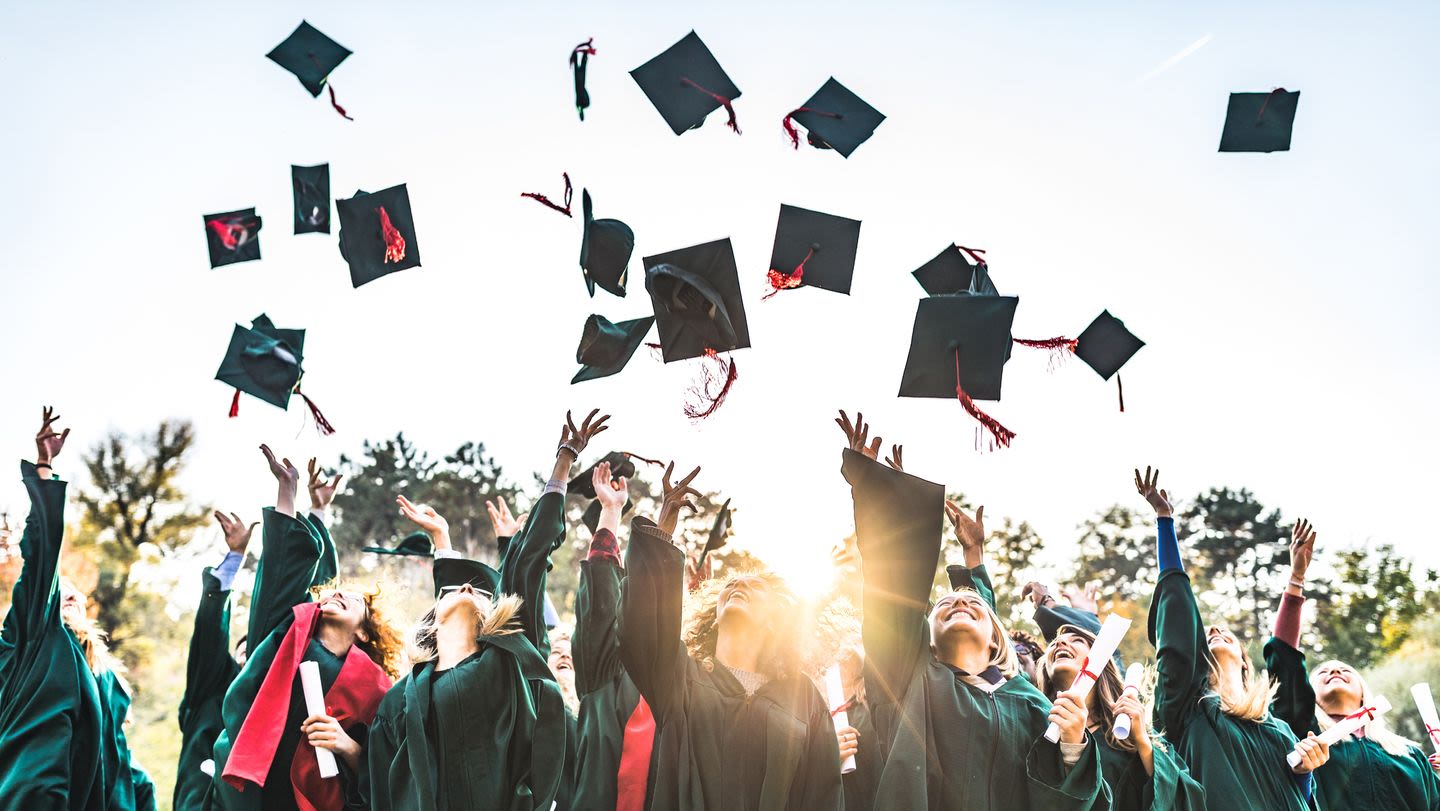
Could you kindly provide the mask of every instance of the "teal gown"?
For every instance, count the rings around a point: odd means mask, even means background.
[[[205,798],[211,789],[212,778],[201,770],[201,764],[212,757],[214,744],[222,728],[221,706],[225,693],[240,669],[230,651],[230,591],[220,589],[220,581],[208,566],[202,574],[202,598],[197,609],[188,653],[185,691],[179,708],[178,719],[182,737],[173,800],[173,809],[197,809],[203,807]]]

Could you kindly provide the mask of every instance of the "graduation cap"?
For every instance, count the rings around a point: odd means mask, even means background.
[[[952,243],[948,248],[913,272],[913,276],[930,295],[945,295],[970,292],[985,295],[999,295],[990,278],[987,264],[982,256],[986,251],[956,245]],[[967,255],[974,260],[973,264],[967,259]]]
[[[330,188],[328,163],[315,166],[292,166],[292,188],[294,204],[294,234],[319,232],[330,233]]]
[[[577,362],[583,365],[572,380],[572,384],[616,374],[624,368],[648,333],[655,320],[653,316],[621,322],[616,324],[597,314],[592,314],[587,319],[577,351]]]
[[[343,117],[353,120],[337,102],[334,89],[328,82],[329,74],[345,60],[352,52],[342,46],[303,20],[299,26],[282,42],[267,54],[268,58],[296,76],[312,97],[318,97],[323,88],[328,89],[332,106]]]
[[[481,562],[464,558],[446,558],[436,558],[432,564],[435,595],[438,600],[443,589],[467,584],[492,596],[498,595],[500,591],[500,573],[493,568]]]
[[[261,218],[257,216],[255,207],[224,213],[204,215],[204,221],[211,269],[238,262],[259,260],[261,256],[258,232],[261,227]]]
[[[740,133],[732,103],[741,93],[694,30],[660,54],[629,73],[677,136],[701,126],[709,114],[723,106],[729,115],[727,126]]]
[[[1078,336],[1075,354],[1107,381],[1114,375],[1119,393],[1120,411],[1124,412],[1123,388],[1118,375],[1119,369],[1146,343],[1128,331],[1122,321],[1105,310]]]
[[[663,359],[667,363],[736,349],[749,347],[750,342],[734,254],[729,238],[719,240],[644,258],[646,270],[646,288],[651,297],[661,341]]]
[[[626,293],[628,266],[634,247],[634,232],[627,224],[615,219],[594,219],[591,198],[587,190],[582,190],[583,233],[579,261],[589,294],[593,297],[597,285],[614,295],[624,297]]]
[[[1011,296],[959,294],[928,297],[919,302],[913,328],[910,350],[902,377],[899,395],[903,397],[956,398],[968,412],[989,431],[995,443],[1002,447],[1008,446],[1015,434],[978,408],[973,400],[1000,401],[1003,366],[1010,356],[1012,346],[1011,327],[1019,298]]]
[[[811,286],[848,295],[851,288],[861,221],[782,204],[780,210],[767,278],[772,288],[765,299],[782,290],[802,286]]]
[[[354,197],[335,202],[340,223],[339,242],[340,252],[350,268],[352,284],[356,288],[391,273],[421,265],[407,186],[400,184],[375,193],[357,191]]]
[[[1219,148],[1219,152],[1260,152],[1289,151],[1300,91],[1290,92],[1281,87],[1267,93],[1230,93],[1226,118]]]
[[[730,504],[732,499],[727,499],[718,512],[706,542],[702,549],[696,565],[697,570],[704,565],[706,559],[709,554],[723,548],[726,544],[730,528],[731,518]]]
[[[396,556],[425,557],[432,557],[434,553],[433,542],[425,531],[416,531],[407,535],[393,548],[380,546],[370,547],[363,547],[361,551],[383,555]]]
[[[586,75],[588,64],[588,57],[597,53],[593,45],[593,36],[584,42],[574,47],[569,57],[569,63],[572,69],[574,82],[575,104],[579,119],[583,122],[586,108],[591,105],[586,83]]]
[[[833,149],[846,158],[861,144],[868,140],[885,117],[832,77],[800,107],[788,113],[781,124],[796,150],[799,145],[799,136],[795,126],[796,121],[807,129],[807,140],[811,146],[820,149]]]
[[[291,394],[299,394],[310,409],[322,434],[333,433],[333,428],[310,399],[299,390],[303,373],[304,329],[278,329],[266,315],[262,314],[253,320],[250,329],[236,324],[226,352],[215,378],[236,388],[230,410],[230,417],[238,416],[240,393],[244,392],[282,409],[288,409]]]

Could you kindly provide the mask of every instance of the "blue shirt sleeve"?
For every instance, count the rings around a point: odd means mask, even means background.
[[[1308,772],[1303,774],[1293,775],[1297,785],[1304,797],[1307,805],[1311,798],[1313,790],[1313,773]]]
[[[1160,517],[1157,521],[1157,543],[1158,561],[1161,573],[1173,569],[1184,571],[1178,544],[1173,517]]]
[[[218,580],[222,591],[229,591],[243,561],[245,555],[235,552],[228,552],[223,561],[211,571]]]

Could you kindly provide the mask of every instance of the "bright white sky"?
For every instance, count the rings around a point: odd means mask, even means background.
[[[3,264],[0,268],[0,458],[28,457],[41,403],[54,403],[74,430],[70,460],[108,429],[145,430],[166,415],[194,419],[201,440],[185,481],[195,496],[253,516],[274,491],[255,445],[266,440],[298,462],[314,453],[326,460],[401,429],[433,453],[478,438],[518,475],[549,464],[563,410],[602,407],[616,416],[603,444],[705,466],[699,484],[734,496],[738,540],[792,573],[823,555],[852,523],[832,417],[838,407],[864,410],[887,440],[904,441],[910,471],[962,490],[996,516],[1027,518],[1063,553],[1083,519],[1116,500],[1141,506],[1128,481],[1132,466],[1159,463],[1169,487],[1187,496],[1216,483],[1251,487],[1265,503],[1317,521],[1325,543],[1391,542],[1434,566],[1440,559],[1420,521],[1436,485],[1436,268],[1437,12],[1427,3],[626,3],[490,3],[7,3],[0,13]],[[1043,354],[1020,351],[1006,369],[1004,400],[985,407],[1020,435],[1012,449],[983,456],[972,451],[973,425],[955,402],[896,398],[919,288],[907,274],[952,241],[987,249],[997,286],[1021,297],[1016,335],[1076,334],[1107,306],[1150,344],[1123,370],[1129,413],[1116,413],[1115,391],[1077,360],[1050,374]],[[720,414],[696,428],[680,412],[692,364],[663,367],[643,349],[620,376],[570,387],[576,342],[589,312],[619,320],[649,313],[639,257],[729,235],[740,263],[754,348],[736,353],[741,378]],[[290,236],[289,165],[328,162],[336,195],[408,183],[424,266],[353,291],[332,235]],[[231,390],[212,379],[233,326],[265,311],[281,326],[308,327],[306,388],[341,432],[324,440],[301,426],[301,403],[286,414],[247,397],[238,420],[226,419]],[[778,206],[784,202],[864,220],[852,297],[805,289],[760,302]],[[696,28],[741,89],[738,138],[715,115],[702,130],[675,137],[626,73]],[[833,74],[889,117],[852,158],[787,145],[779,120]],[[638,234],[629,296],[587,298],[578,267],[580,185],[592,190],[598,216],[623,218]],[[1302,90],[1291,153],[1217,154],[1228,92]],[[263,56],[304,18],[355,52],[331,77],[354,122],[344,121]],[[209,270],[200,215],[255,205],[264,219],[263,261]],[[572,109],[568,48],[592,35],[600,52],[589,64],[593,105],[582,125]],[[562,169],[577,182],[574,221],[518,197],[523,190],[558,194]],[[23,513],[23,489],[0,486],[0,505]]]

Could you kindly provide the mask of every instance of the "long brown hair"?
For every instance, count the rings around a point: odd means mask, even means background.
[[[398,678],[405,645],[403,637],[385,618],[386,602],[381,584],[376,582],[367,587],[357,584],[334,582],[323,586],[311,587],[313,596],[330,591],[353,591],[362,597],[366,607],[365,615],[358,629],[354,643],[376,664],[380,666],[393,680]]]
[[[1114,707],[1123,695],[1124,685],[1114,660],[1107,660],[1100,671],[1098,680],[1089,693],[1088,706],[1091,721],[1103,729],[1106,741],[1111,748],[1128,752],[1136,752],[1138,748],[1134,737],[1139,734],[1148,734],[1148,729],[1135,729],[1130,736],[1122,740],[1114,735],[1115,714]],[[1038,664],[1037,672],[1040,690],[1053,702],[1060,691],[1051,670],[1052,662],[1050,650],[1063,635],[1073,634],[1085,640],[1088,646],[1093,646],[1096,636],[1085,629],[1072,625],[1061,625]],[[1142,689],[1141,698],[1145,711],[1142,716],[1148,718],[1150,714],[1151,698]]]

